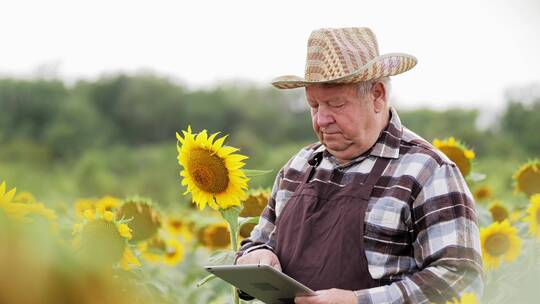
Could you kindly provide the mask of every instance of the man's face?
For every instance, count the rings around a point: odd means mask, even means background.
[[[371,147],[378,136],[380,131],[373,102],[374,98],[372,94],[368,93],[363,96],[357,96],[357,84],[354,84],[328,86],[324,85],[306,86],[306,95],[309,106],[310,104],[313,128],[321,143],[326,147],[329,152],[342,162],[352,159],[368,150]]]

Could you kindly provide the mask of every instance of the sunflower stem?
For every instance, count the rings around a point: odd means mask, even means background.
[[[238,245],[237,240],[238,228],[237,230],[238,223],[233,223],[229,222],[229,231],[230,233],[232,250],[236,253],[238,249]],[[232,286],[233,304],[239,304],[240,302],[238,293],[235,286]],[[233,225],[237,226],[235,228],[237,229],[233,229],[232,225]]]
[[[229,228],[232,249],[235,254],[238,250],[238,234],[239,228],[238,217],[240,212],[239,208],[232,207],[225,209],[221,209],[220,212],[223,218],[227,221]],[[239,304],[240,302],[239,296],[237,292],[236,287],[232,286],[233,304]]]

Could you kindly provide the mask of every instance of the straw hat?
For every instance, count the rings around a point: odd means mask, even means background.
[[[413,56],[401,53],[394,53],[379,55],[378,45],[375,35],[369,28],[360,27],[358,28],[325,28],[313,31],[309,37],[305,73],[304,77],[289,75],[281,76],[272,80],[271,84],[280,89],[288,89],[302,87],[315,84],[329,83],[355,83],[399,74],[408,71],[416,65],[417,59]]]

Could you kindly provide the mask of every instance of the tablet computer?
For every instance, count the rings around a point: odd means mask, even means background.
[[[270,266],[269,265],[233,265],[205,266],[206,270],[211,273],[222,279],[255,298],[269,304],[277,304],[294,303],[295,296],[304,296],[315,295],[315,292],[292,278]]]

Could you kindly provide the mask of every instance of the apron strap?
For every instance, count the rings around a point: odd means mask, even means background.
[[[309,158],[308,163],[310,167],[308,171],[305,175],[302,182],[304,184],[309,182],[314,174],[316,169],[320,164],[322,161],[323,155],[323,151],[315,153]]]
[[[368,201],[371,196],[372,191],[377,182],[380,178],[384,172],[389,162],[389,160],[385,158],[381,157],[377,157],[371,171],[368,175],[364,183],[363,184],[365,191],[361,191],[361,196]]]

